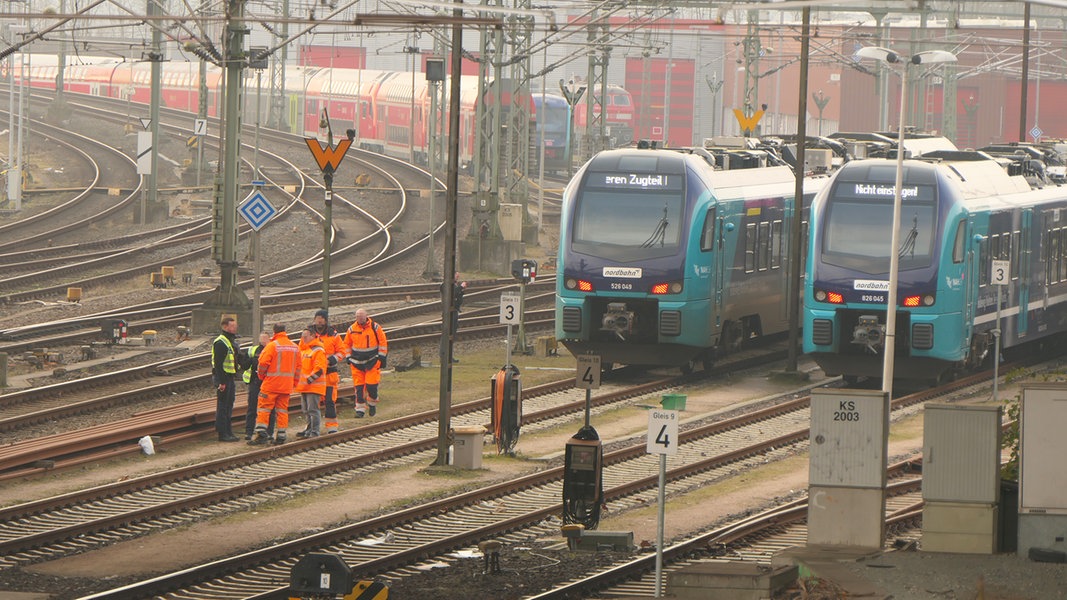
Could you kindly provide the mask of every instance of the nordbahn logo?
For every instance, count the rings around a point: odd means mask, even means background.
[[[317,164],[324,173],[328,168],[331,173],[336,170],[351,145],[352,141],[348,139],[342,139],[334,149],[327,145],[322,145],[318,140],[311,138],[304,138],[315,159]]]
[[[602,273],[604,277],[619,278],[641,278],[643,272],[641,268],[625,267],[604,267]]]
[[[882,280],[854,280],[854,290],[861,291],[875,291],[884,292],[889,290],[889,282]]]

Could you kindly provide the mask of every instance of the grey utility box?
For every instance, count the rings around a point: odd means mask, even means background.
[[[485,428],[481,426],[462,426],[453,428],[454,438],[453,443],[453,466],[463,469],[477,470],[482,468],[482,452],[485,432]]]
[[[1023,387],[1020,421],[1020,478],[1018,554],[1026,556],[1031,548],[1050,549],[1067,552],[1067,468],[1063,465],[1067,454],[1067,436],[1063,433],[1067,420],[1067,384],[1030,384]]]
[[[927,404],[924,414],[923,490],[924,501],[922,547],[925,551],[992,554],[998,547],[1000,479],[1001,407],[994,406]]]
[[[884,521],[888,426],[888,397],[884,392],[867,390],[819,389],[812,392],[811,412],[809,478],[808,545],[881,548],[885,542]]]
[[[923,480],[923,501],[971,502],[992,504],[998,502],[1000,485],[1001,406],[926,404],[924,416]]]
[[[888,436],[888,406],[885,392],[869,390],[832,389],[818,389],[812,391],[811,412],[809,485],[866,488],[884,488],[886,480],[886,456]]]

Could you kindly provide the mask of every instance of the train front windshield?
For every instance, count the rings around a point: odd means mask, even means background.
[[[886,225],[892,221],[894,196],[894,184],[890,178],[890,183],[847,181],[836,182],[827,203],[823,227],[822,260],[826,263],[871,274],[886,273],[889,269],[892,230]],[[935,187],[931,185],[921,185],[905,183],[902,187],[902,196],[898,251],[900,269],[922,268],[931,265],[935,252],[934,246],[937,230],[937,211]]]
[[[551,138],[563,138],[566,134],[569,111],[565,104],[560,105],[549,100],[545,101],[546,106],[542,113],[542,118],[538,122],[543,127],[546,137]]]
[[[577,200],[572,229],[572,250],[610,260],[634,260],[674,255],[679,251],[684,214],[685,198],[681,175],[640,174],[630,173],[588,173]]]

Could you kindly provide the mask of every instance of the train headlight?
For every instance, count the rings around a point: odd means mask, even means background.
[[[826,292],[822,290],[816,290],[814,294],[815,300],[822,302],[826,302],[827,298]]]
[[[922,301],[924,306],[930,306],[934,305],[935,301],[934,295],[924,295]]]
[[[576,279],[572,278],[566,278],[564,284],[566,289],[571,290],[577,289],[578,283]]]
[[[906,307],[918,307],[920,304],[920,298],[919,294],[914,296],[909,296],[904,299],[902,305]]]
[[[578,280],[577,285],[579,291],[586,292],[593,292],[593,287],[591,282],[583,280]]]

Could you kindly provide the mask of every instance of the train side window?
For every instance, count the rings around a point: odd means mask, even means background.
[[[755,265],[757,242],[757,233],[756,224],[752,223],[746,226],[745,255],[745,262],[744,269],[746,273],[752,273],[755,269]]]
[[[1057,263],[1058,267],[1058,283],[1067,280],[1067,228],[1060,227],[1059,232],[1060,236],[1059,255]]]
[[[1011,255],[1011,279],[1016,281],[1019,277],[1020,257],[1020,249],[1019,245],[1021,232],[1015,230],[1012,234],[1012,242],[1011,246],[1012,250]]]
[[[1058,281],[1058,268],[1057,264],[1059,259],[1060,252],[1059,243],[1059,230],[1055,229],[1049,232],[1049,244],[1047,266],[1047,283],[1054,283]]]
[[[1050,279],[1049,245],[1051,244],[1051,232],[1046,232],[1042,235],[1041,254],[1041,261],[1044,265],[1044,274],[1045,284],[1047,285]]]
[[[710,251],[714,249],[715,238],[714,237],[716,217],[716,209],[713,207],[706,212],[701,237],[700,247],[701,251]]]
[[[771,252],[771,269],[780,269],[783,252],[782,220],[775,220],[771,226],[771,237],[773,246]]]
[[[765,221],[759,224],[759,232],[758,236],[759,242],[759,248],[758,263],[757,267],[759,271],[767,271],[770,261],[770,252],[773,241],[770,235],[770,223]]]
[[[989,281],[990,270],[991,264],[989,256],[989,247],[990,239],[988,238],[979,242],[979,285],[984,286],[988,285]]]
[[[954,242],[952,258],[954,264],[958,264],[963,262],[965,254],[965,229],[966,221],[960,221],[957,228]]]

